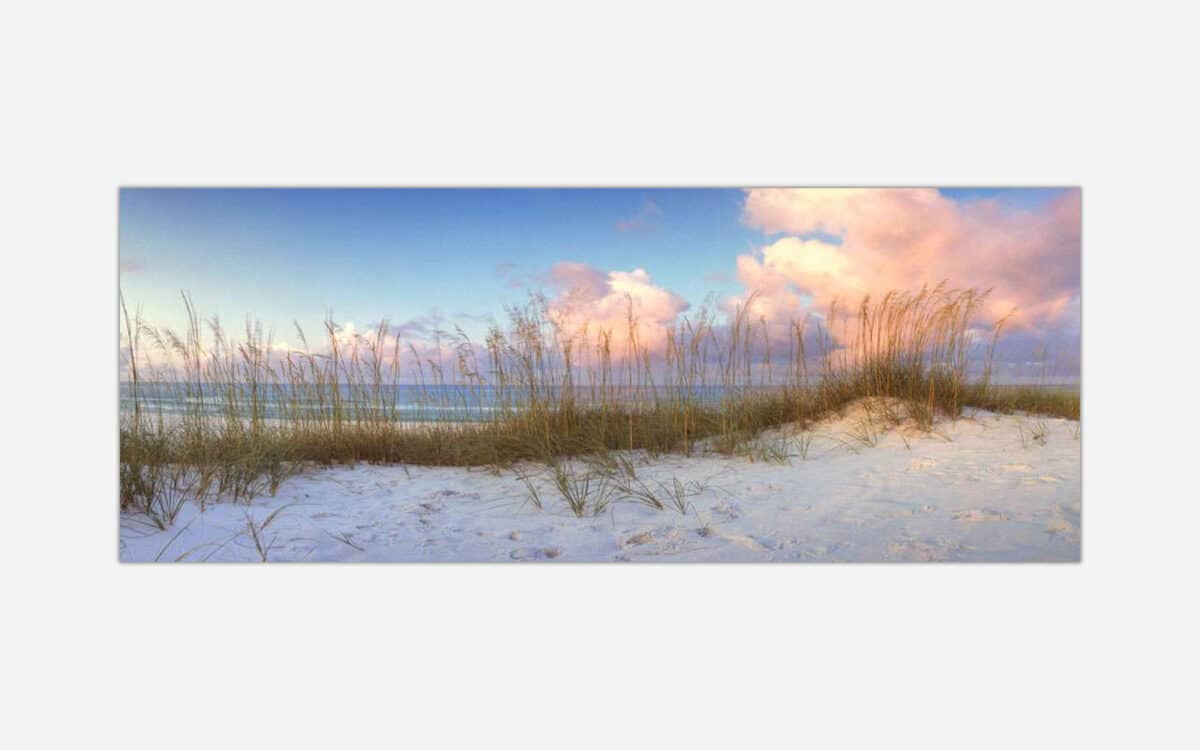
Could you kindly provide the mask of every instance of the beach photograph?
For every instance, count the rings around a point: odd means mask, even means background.
[[[5,6],[4,267],[4,544],[0,746],[33,750],[116,745],[124,750],[423,749],[693,750],[809,746],[823,750],[981,750],[1200,747],[1192,706],[1200,655],[1194,589],[1196,403],[1189,397],[1197,255],[1194,251],[1197,44],[1182,7],[1153,0],[1133,8],[1063,1],[880,3],[479,2],[306,4],[259,0],[197,4],[115,1]]]
[[[119,212],[119,558],[127,562],[1075,562],[1081,558],[1081,190],[1071,187],[730,187],[718,188],[122,188]]]

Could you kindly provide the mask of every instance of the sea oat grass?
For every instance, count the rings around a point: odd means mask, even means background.
[[[377,464],[508,467],[529,461],[549,466],[553,487],[576,515],[593,514],[608,506],[622,484],[636,486],[634,472],[613,472],[619,452],[643,451],[649,456],[705,450],[786,462],[791,448],[763,447],[762,431],[789,425],[806,427],[861,399],[902,404],[906,417],[929,429],[938,416],[957,417],[964,406],[1079,418],[1079,396],[1068,391],[1018,389],[966,381],[971,324],[985,295],[974,290],[956,291],[941,287],[865,300],[851,315],[835,307],[824,317],[791,322],[786,336],[753,314],[753,296],[723,323],[706,311],[668,331],[665,347],[650,350],[630,303],[626,331],[568,331],[539,300],[510,310],[507,330],[495,325],[478,346],[461,331],[439,334],[425,347],[404,346],[384,322],[367,334],[347,335],[328,322],[322,351],[313,352],[298,328],[302,349],[280,349],[258,324],[246,324],[240,341],[234,341],[217,319],[203,321],[185,296],[188,327],[181,333],[152,327],[121,305],[124,368],[120,431],[120,500],[122,509],[146,513],[156,525],[169,527],[184,500],[243,502],[270,493],[302,465]],[[644,504],[682,508],[686,487],[645,493]],[[870,412],[862,436],[870,437],[896,415]],[[581,475],[564,468],[570,458],[587,458],[595,467]],[[540,507],[546,494],[526,481],[530,502]],[[402,382],[417,394],[413,405],[399,401]]]
[[[1022,413],[1057,417],[1079,421],[1081,414],[1081,400],[1078,388],[1071,386],[1004,386],[975,384],[967,386],[964,395],[964,405],[999,413]]]

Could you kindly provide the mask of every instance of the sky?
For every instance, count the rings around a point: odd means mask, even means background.
[[[754,314],[780,324],[831,302],[940,282],[993,289],[983,313],[996,318],[1011,312],[1008,356],[1026,359],[1037,345],[1078,352],[1080,317],[1080,192],[1076,189],[892,189],[704,189],[225,189],[123,188],[120,195],[120,287],[125,300],[152,324],[181,329],[185,314],[179,293],[188,292],[201,312],[236,328],[249,315],[274,331],[279,342],[295,338],[293,320],[315,338],[327,317],[359,331],[385,318],[402,336],[423,337],[433,328],[460,326],[475,337],[534,291],[545,295],[552,309],[580,324],[621,327],[629,295],[652,345],[666,328],[706,303],[721,311],[754,297]]]

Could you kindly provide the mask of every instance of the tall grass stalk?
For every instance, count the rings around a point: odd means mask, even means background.
[[[302,465],[371,462],[380,464],[509,467],[521,462],[542,462],[554,471],[572,456],[605,460],[611,451],[642,450],[651,456],[709,450],[729,455],[746,455],[763,429],[797,423],[802,429],[863,397],[903,403],[906,414],[928,428],[938,415],[957,416],[965,405],[1078,417],[1078,399],[1006,390],[990,383],[991,347],[983,381],[967,383],[967,364],[974,340],[972,325],[986,293],[940,286],[864,299],[851,311],[836,305],[825,314],[771,327],[751,296],[724,320],[707,309],[682,320],[652,347],[630,301],[623,331],[570,329],[541,298],[508,310],[507,326],[494,325],[478,344],[460,330],[438,332],[432,341],[402,343],[385,320],[368,333],[350,333],[327,320],[322,346],[315,350],[297,325],[298,348],[283,347],[259,324],[247,321],[236,341],[217,318],[203,319],[188,296],[182,297],[187,323],[182,331],[154,327],[120,301],[124,380],[120,416],[120,500],[122,509],[147,513],[157,526],[169,527],[184,500],[249,502],[258,495],[270,493]],[[610,499],[611,483],[581,487],[564,469],[553,484],[576,513],[591,513]],[[539,508],[543,497],[526,481],[530,501]],[[402,384],[416,392],[410,404],[400,401]],[[646,503],[663,505],[653,492]],[[787,362],[773,361],[786,350]]]

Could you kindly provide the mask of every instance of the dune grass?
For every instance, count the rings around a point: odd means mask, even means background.
[[[1074,420],[1080,420],[1081,399],[1078,386],[981,385],[973,384],[968,386],[964,396],[964,403],[972,407],[1000,413],[1024,413],[1057,417]]]
[[[538,300],[510,310],[506,327],[494,326],[478,345],[460,331],[439,335],[433,345],[405,347],[384,322],[367,334],[348,336],[327,322],[322,350],[313,352],[300,330],[301,350],[280,350],[259,325],[247,323],[240,341],[234,341],[217,319],[204,321],[185,296],[188,328],[181,332],[154,327],[122,306],[124,381],[120,422],[120,501],[122,509],[143,512],[161,529],[170,526],[184,502],[249,502],[258,495],[273,494],[282,481],[305,464],[352,464],[360,461],[402,465],[510,467],[521,462],[546,463],[553,480],[541,491],[526,477],[530,501],[541,508],[545,492],[556,491],[577,516],[598,512],[621,495],[662,507],[662,495],[683,513],[689,488],[638,488],[629,470],[574,476],[563,461],[580,457],[613,464],[612,452],[753,454],[764,450],[755,437],[768,428],[797,423],[802,430],[859,399],[873,397],[904,404],[905,416],[928,428],[938,416],[958,416],[964,406],[1078,417],[1078,394],[1001,388],[987,382],[967,383],[968,357],[976,344],[970,327],[986,294],[940,286],[915,292],[892,292],[849,309],[790,323],[786,337],[753,315],[753,298],[724,321],[705,311],[667,332],[665,345],[648,346],[631,304],[625,331],[569,331]],[[418,394],[415,413],[400,401],[399,386],[408,383]]]

